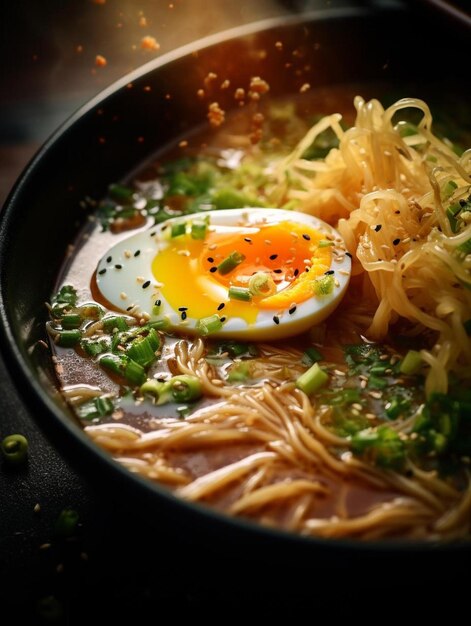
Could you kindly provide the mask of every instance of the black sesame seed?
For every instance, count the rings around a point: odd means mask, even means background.
[[[311,239],[310,235],[306,234],[303,234],[302,236],[305,240],[309,241]]]
[[[208,257],[207,260],[209,263],[213,263],[214,262],[214,258],[212,257]]]
[[[104,269],[103,269],[98,272],[100,276],[101,275],[104,275],[106,272],[107,271],[105,267]]]
[[[167,229],[168,228],[168,224],[164,224],[161,228],[161,231],[163,231]]]
[[[108,262],[106,263],[111,263],[112,261],[112,256],[108,256],[106,260]]]
[[[127,306],[126,311],[130,312],[128,311],[131,311],[134,307],[134,305],[132,305],[128,307]]]
[[[244,241],[251,244],[252,242],[252,240],[250,238],[246,237],[245,236]]]
[[[299,272],[299,269],[296,268],[294,271],[294,275],[295,277],[298,276]]]
[[[122,269],[122,265],[121,264],[117,264],[116,263],[115,268],[119,270]]]
[[[282,269],[276,269],[272,271],[277,274],[281,274],[282,273]]]
[[[309,267],[305,267],[305,272],[309,272],[310,270],[310,268]]]
[[[383,225],[379,224],[374,227],[375,232],[379,232],[381,230],[382,226]]]
[[[344,254],[350,258],[352,258],[352,254],[348,252],[347,252]]]
[[[278,316],[274,316],[273,319],[274,323],[278,325],[280,322],[280,321]]]
[[[155,301],[155,306],[160,307],[161,305],[161,300],[159,299]]]
[[[154,237],[156,233],[157,232],[153,231],[150,233],[150,237]]]
[[[222,323],[226,321],[226,317],[224,316],[223,315],[220,319],[220,320]]]
[[[150,280],[143,282],[142,288],[145,289],[149,287],[151,283],[151,281]]]
[[[326,275],[330,275],[334,274],[334,270],[329,270],[324,273]]]
[[[181,314],[181,319],[184,320],[187,318],[187,314],[186,311],[183,311]]]
[[[399,244],[400,242],[400,238],[397,238],[393,240],[393,245],[395,246]]]
[[[209,271],[212,273],[216,272],[217,271],[217,267],[211,267]]]
[[[187,307],[181,306],[183,307],[179,307],[178,310],[181,311],[187,311],[188,309],[188,307]]]
[[[400,210],[396,210],[395,213],[396,214],[400,214]]]
[[[139,256],[141,252],[140,250],[136,250],[134,254],[134,257],[138,257]]]
[[[217,309],[218,311],[222,310],[225,306],[225,303],[222,303],[218,305]]]
[[[294,306],[290,308],[289,311],[288,311],[290,315],[294,314],[297,308],[298,307]]]
[[[270,255],[269,259],[271,260],[275,260],[278,256],[278,254],[273,254],[271,255]]]

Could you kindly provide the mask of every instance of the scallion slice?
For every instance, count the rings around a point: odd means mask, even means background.
[[[140,387],[140,393],[145,396],[150,396],[155,404],[159,405],[164,404],[172,400],[172,393],[170,383],[170,381],[161,382],[154,379],[147,379]]]
[[[180,222],[172,224],[171,231],[171,237],[174,238],[185,234],[186,232],[186,222]]]
[[[148,337],[142,337],[142,336],[135,339],[126,350],[126,355],[131,359],[140,365],[145,368],[149,367],[156,359],[156,355],[154,350]]]
[[[308,395],[310,395],[320,388],[325,385],[328,380],[328,374],[324,370],[319,367],[318,363],[315,363],[296,380],[296,387]]]
[[[411,375],[416,374],[420,369],[422,365],[422,358],[420,352],[410,349],[402,361],[399,369],[402,374]]]
[[[217,270],[221,275],[225,275],[229,273],[235,269],[238,265],[244,261],[246,257],[241,253],[237,251],[233,251],[217,266]]]
[[[170,380],[170,384],[173,397],[176,402],[189,402],[194,401],[200,398],[202,394],[202,385],[200,381],[197,377],[189,375],[179,375],[174,377]]]
[[[252,295],[249,289],[247,288],[235,286],[231,286],[228,291],[228,295],[230,299],[244,301],[248,302],[252,300]]]
[[[56,344],[62,347],[68,348],[69,347],[74,347],[80,340],[82,336],[81,331],[77,329],[72,330],[59,330],[55,335],[54,340]]]
[[[199,319],[196,325],[196,329],[199,333],[201,335],[205,336],[218,331],[221,329],[223,324],[221,320],[219,315],[215,314],[213,315]]]
[[[248,288],[252,295],[256,297],[259,296],[268,297],[276,292],[276,286],[270,274],[266,272],[256,272],[249,280]]]
[[[125,331],[129,329],[128,323],[124,317],[118,316],[111,316],[105,317],[102,321],[103,325],[103,329],[108,333],[113,333],[119,331]]]
[[[313,347],[308,347],[304,352],[301,359],[302,363],[306,365],[310,366],[317,362],[322,360],[323,356],[317,349]]]
[[[330,295],[334,288],[335,280],[332,274],[328,274],[317,278],[313,281],[313,288],[315,295],[319,296],[323,296]]]
[[[81,315],[73,313],[64,315],[61,319],[62,328],[66,330],[77,329],[81,326],[82,320]]]
[[[206,236],[207,230],[207,223],[202,221],[193,222],[191,226],[191,237],[196,240],[204,240]]]

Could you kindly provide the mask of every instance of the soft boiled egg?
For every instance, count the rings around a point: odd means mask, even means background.
[[[148,230],[137,233],[113,246],[99,262],[96,274],[97,287],[112,308],[146,319],[165,320],[169,328],[185,333],[262,340],[283,338],[301,333],[325,319],[337,307],[346,291],[351,271],[351,260],[341,236],[329,225],[310,215],[288,210],[255,208],[204,212],[171,219]]]

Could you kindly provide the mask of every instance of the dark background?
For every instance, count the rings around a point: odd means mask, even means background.
[[[351,570],[321,569],[318,563],[303,568],[276,562],[276,554],[268,561],[253,561],[211,546],[210,541],[200,545],[189,544],[164,523],[156,534],[156,520],[146,520],[146,512],[110,498],[98,481],[80,477],[45,437],[21,401],[21,392],[13,389],[7,367],[0,361],[0,438],[17,431],[26,435],[32,444],[27,466],[13,470],[0,466],[0,620],[23,619],[23,623],[50,623],[79,624],[96,617],[109,621],[139,623],[149,614],[160,622],[169,610],[172,619],[188,616],[224,619],[229,615],[248,618],[256,613],[266,618],[280,612],[292,612],[292,619],[308,614],[312,620],[334,609],[333,618],[382,619],[388,614],[403,615],[410,600],[422,616],[443,610],[451,617],[453,610],[452,600],[460,597],[460,581],[455,572],[441,569],[437,560],[429,573],[413,583],[399,570],[387,572],[387,561],[378,570],[370,563],[355,576]],[[103,4],[87,0],[63,0],[31,1],[21,0],[0,5],[0,206],[28,160],[45,140],[72,112],[109,84],[142,63],[187,42],[228,27],[309,8],[342,6],[350,2],[250,0],[176,0],[172,3],[155,0],[108,0]],[[61,510],[69,507],[79,512],[79,526],[70,538],[58,536],[55,525]],[[410,18],[421,24],[427,14],[427,3],[412,3]],[[146,35],[154,36],[161,46],[159,53],[141,50],[140,41]],[[463,25],[443,14],[443,23],[449,36]],[[95,66],[96,54],[105,56],[106,67]]]

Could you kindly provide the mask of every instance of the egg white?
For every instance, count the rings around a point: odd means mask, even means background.
[[[333,241],[331,270],[334,270],[335,286],[331,294],[320,297],[315,296],[297,304],[295,313],[290,315],[288,311],[259,310],[255,323],[249,324],[241,317],[228,317],[219,331],[210,335],[216,337],[229,337],[256,340],[278,339],[299,334],[320,323],[335,310],[345,293],[350,279],[351,261],[342,238],[336,230],[326,223],[312,216],[300,212],[277,209],[236,209],[204,212],[171,219],[148,230],[139,232],[121,241],[107,251],[98,264],[96,275],[97,286],[103,297],[116,309],[139,318],[154,320],[166,319],[170,328],[190,334],[196,334],[198,319],[189,316],[182,320],[182,310],[174,310],[161,292],[162,284],[157,281],[152,272],[152,262],[156,256],[173,242],[169,236],[172,224],[184,222],[189,226],[194,221],[200,221],[209,216],[209,228],[228,229],[239,227],[244,234],[265,224],[287,221],[308,225]],[[227,300],[227,289],[207,275],[195,274],[187,278],[201,282],[202,292],[210,295],[220,302]],[[157,314],[154,308],[159,300],[161,305]],[[183,296],[186,289],[184,283],[181,287]],[[277,325],[274,320],[275,316],[280,321]]]

